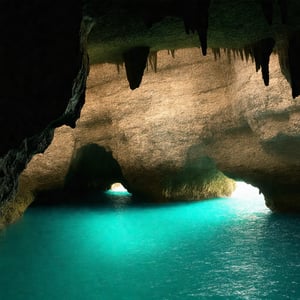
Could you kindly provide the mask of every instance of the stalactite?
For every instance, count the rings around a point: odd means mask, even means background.
[[[193,33],[197,32],[200,42],[202,53],[205,56],[207,53],[207,41],[208,19],[208,12],[210,4],[210,0],[188,0],[181,3],[182,7],[182,11],[185,30],[188,35],[190,31]]]
[[[198,33],[198,34],[200,42],[202,53],[205,56],[207,53],[207,28],[200,28],[198,31],[197,29]]]
[[[281,71],[291,86],[292,92],[292,97],[295,98],[300,95],[300,60],[299,56],[300,50],[300,32],[296,32],[288,39],[284,39],[278,44],[277,49]]]
[[[145,46],[141,46],[139,47],[134,47],[123,53],[123,57],[125,62],[125,66],[127,78],[129,83],[130,89],[134,90],[135,89],[139,87],[144,73],[144,69],[145,69],[150,48]]]
[[[281,70],[282,73],[288,82],[291,84],[290,72],[289,61],[289,56],[288,52],[289,48],[289,43],[288,39],[283,39],[279,42],[277,42],[276,48],[277,54],[278,52],[278,57]]]
[[[175,49],[170,49],[172,50],[168,50],[168,55],[170,55],[171,53],[172,58],[175,58]]]
[[[261,0],[261,4],[263,12],[264,15],[269,25],[271,25],[273,21],[273,0]]]
[[[120,68],[123,68],[123,63],[116,63],[116,66],[118,74],[120,74]]]
[[[262,75],[265,85],[268,86],[269,84],[269,58],[274,49],[275,42],[272,38],[268,38],[259,41],[252,45],[246,46],[242,49],[243,48],[224,48],[223,51],[228,60],[229,63],[231,63],[232,59],[235,60],[239,58],[248,62],[251,57],[252,62],[255,62],[256,71],[262,70]],[[221,51],[217,48],[213,48],[212,51],[214,55],[215,60],[221,57]]]
[[[152,70],[154,70],[155,74],[157,71],[157,51],[151,51],[149,54],[148,58],[148,62],[147,65],[149,64]]]
[[[300,31],[299,31],[295,33],[292,36],[289,41],[288,54],[288,60],[289,64],[290,74],[292,93],[292,97],[295,98],[300,95],[300,59],[299,55],[300,51]]]
[[[226,55],[229,62],[230,64],[231,62],[231,49],[227,48],[226,49]]]
[[[262,72],[262,76],[264,81],[264,83],[267,87],[269,84],[269,59],[271,54],[272,54],[275,43],[275,41],[271,38],[267,38],[259,41],[252,46],[254,58],[255,59],[256,71],[257,71],[261,68]]]
[[[220,59],[221,55],[220,48],[212,48],[212,53],[213,51],[215,62],[219,57]]]
[[[233,59],[236,60],[237,54],[236,49],[233,49],[232,51],[233,55]]]
[[[246,60],[247,63],[250,57],[253,63],[254,61],[254,59],[253,52],[250,46],[247,46],[243,48],[223,48],[223,52],[224,54],[228,59],[228,60],[230,64],[232,60],[241,59],[242,61]],[[214,55],[214,59],[216,60],[221,58],[221,49],[219,48],[211,48],[212,51]]]
[[[246,62],[250,61],[249,60],[250,57],[251,59],[251,61],[254,62],[254,56],[251,46],[245,46],[244,49],[245,56],[246,58]]]
[[[244,60],[244,56],[243,49],[238,49],[239,55],[242,60],[243,62]]]

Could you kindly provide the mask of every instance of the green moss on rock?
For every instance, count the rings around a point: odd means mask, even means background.
[[[235,181],[227,177],[217,169],[213,161],[208,157],[201,157],[197,162],[189,163],[175,176],[168,181],[164,190],[163,191],[163,196],[168,199],[173,200],[197,200],[230,196],[235,189]]]

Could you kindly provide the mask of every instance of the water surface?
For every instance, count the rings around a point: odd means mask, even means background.
[[[296,299],[300,299],[300,222],[297,216],[272,214],[264,205],[263,200],[229,198],[199,202],[158,206],[144,205],[126,205],[123,197],[116,201],[115,205],[100,205],[44,207],[34,207],[29,209],[21,220],[0,233],[0,299],[11,300],[26,299],[90,299],[118,300],[125,299]]]

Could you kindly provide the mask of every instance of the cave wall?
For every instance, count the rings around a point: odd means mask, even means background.
[[[223,54],[215,61],[212,53],[202,59],[197,49],[176,51],[174,61],[166,51],[159,52],[157,72],[147,72],[139,89],[132,92],[125,89],[124,69],[118,76],[111,65],[95,66],[89,80],[88,101],[93,101],[94,111],[102,111],[101,115],[84,114],[76,131],[83,137],[83,128],[93,124],[99,128],[106,128],[104,137],[99,138],[96,134],[91,138],[111,148],[115,157],[123,168],[125,177],[136,186],[148,186],[149,192],[153,192],[166,173],[181,167],[190,155],[197,157],[207,156],[213,159],[220,170],[237,179],[243,179],[257,186],[265,193],[268,205],[274,209],[282,209],[282,205],[277,205],[275,200],[281,189],[284,196],[290,192],[291,197],[286,197],[284,203],[291,209],[298,210],[297,193],[291,191],[296,191],[299,175],[299,154],[298,150],[299,128],[298,124],[299,112],[299,98],[293,99],[289,84],[281,71],[278,55],[270,56],[270,73],[269,86],[265,86],[260,72],[255,72],[255,64],[231,56],[231,61]],[[107,111],[103,108],[105,103],[111,108]],[[106,83],[99,85],[100,77]],[[149,173],[149,178],[139,175]]]
[[[61,116],[65,110],[72,95],[73,80],[77,75],[81,62],[80,41],[80,29],[82,17],[82,6],[81,1],[46,1],[5,1],[1,3],[0,17],[1,23],[0,68],[0,78],[1,84],[0,97],[1,101],[0,136],[1,141],[0,150],[0,157],[6,154],[10,149],[19,147],[24,138],[38,134],[54,120]]]
[[[88,33],[94,23],[96,28],[91,37],[90,50],[92,61],[114,61],[121,64],[124,59],[130,88],[137,88],[141,81],[142,67],[138,64],[140,76],[133,73],[134,83],[129,76],[132,61],[126,54],[137,48],[147,49],[141,59],[144,63],[148,49],[154,58],[157,50],[191,46],[201,46],[202,55],[206,55],[207,45],[214,48],[215,57],[220,55],[220,47],[225,47],[229,59],[233,48],[233,56],[237,53],[249,54],[255,60],[256,70],[261,69],[265,85],[278,85],[283,89],[266,90],[260,85],[263,92],[254,99],[263,98],[265,113],[256,111],[239,100],[240,89],[246,92],[240,98],[252,98],[251,93],[241,84],[256,75],[248,75],[247,80],[239,74],[244,65],[229,64],[221,59],[216,63],[211,63],[212,55],[205,63],[193,60],[199,57],[200,51],[183,55],[178,62],[178,70],[193,71],[184,77],[183,72],[167,73],[176,68],[162,58],[160,68],[165,77],[148,77],[145,87],[134,94],[141,99],[145,106],[137,104],[130,91],[120,93],[116,98],[121,114],[131,117],[125,121],[111,111],[95,105],[102,121],[91,119],[82,127],[106,126],[106,136],[112,132],[111,137],[99,139],[98,133],[94,138],[99,145],[111,149],[134,186],[158,195],[170,174],[189,165],[191,154],[210,158],[224,171],[234,177],[241,177],[258,184],[268,196],[268,204],[275,209],[277,193],[282,204],[289,190],[294,192],[292,199],[297,199],[298,158],[296,148],[298,142],[297,119],[297,101],[287,104],[291,99],[286,93],[286,81],[279,77],[279,67],[269,78],[268,61],[274,45],[279,56],[281,68],[292,89],[291,97],[296,98],[299,94],[299,7],[299,1],[284,1],[186,1],[169,0],[161,1],[84,1],[84,11],[93,18],[82,18],[82,1],[46,1],[41,2],[3,1],[0,12],[2,40],[0,47],[1,70],[0,163],[0,216],[6,203],[16,198],[18,177],[35,153],[44,152],[51,142],[55,128],[65,124],[74,128],[84,102],[85,82],[88,71],[88,60],[86,50]],[[217,142],[217,136],[224,140],[237,137],[240,130],[251,139],[257,147],[247,153],[257,153],[256,157],[265,157],[253,162],[249,172],[244,172],[246,163],[236,164],[229,159],[229,163],[223,165],[222,145]],[[125,85],[125,80],[118,86],[105,86],[104,80],[117,82],[116,75],[109,75],[111,66],[102,65],[99,72],[105,76],[95,85],[101,87],[101,104],[109,100],[105,88],[118,90]],[[65,153],[70,153],[86,143],[94,142],[93,138],[77,138],[83,129],[79,127],[74,134],[73,150]],[[27,183],[20,177],[20,187],[30,186],[32,191],[36,190],[36,184]],[[181,31],[188,33],[197,33],[199,39],[182,37]],[[208,115],[220,119],[223,126],[207,121]],[[137,142],[145,153],[152,152],[147,158],[133,147]],[[142,116],[143,124],[139,123],[131,112],[132,108]],[[157,105],[163,98],[169,110],[167,114],[164,106]],[[129,107],[120,97],[132,101],[133,105]],[[125,152],[130,159],[127,163],[120,153]],[[227,99],[227,104],[215,102],[220,98]],[[173,77],[181,77],[181,82],[174,84]],[[164,95],[157,93],[161,89],[169,91]],[[61,179],[52,186],[62,186]],[[293,176],[288,180],[286,168]],[[271,99],[275,106],[270,105],[265,99]],[[270,172],[259,165],[270,166]],[[121,69],[120,77],[124,77],[125,71]],[[201,98],[201,102],[187,99]],[[137,122],[137,127],[127,125]],[[179,31],[179,19],[183,22]],[[189,61],[185,60],[189,56],[194,57]],[[201,119],[198,111],[204,112]],[[192,119],[186,122],[187,114]],[[294,209],[299,205],[294,200]],[[196,77],[203,81],[194,82]],[[240,110],[246,105],[245,112]],[[161,162],[162,154],[166,158]],[[238,143],[245,145],[247,141]],[[222,90],[221,94],[214,93]]]
[[[75,129],[64,127],[56,129],[53,143],[44,154],[40,154],[35,157],[21,176],[21,180],[33,178],[32,190],[37,191],[63,187],[73,155],[86,144],[94,143],[110,151],[120,166],[129,186],[134,192],[149,195],[155,200],[169,194],[168,183],[172,182],[173,196],[177,193],[182,198],[189,197],[189,193],[184,194],[175,189],[183,182],[192,182],[191,178],[185,177],[185,170],[189,173],[194,167],[202,171],[206,168],[198,162],[207,162],[215,164],[216,168],[233,178],[244,180],[260,188],[267,198],[267,204],[273,209],[299,209],[299,200],[295,191],[300,175],[300,158],[297,148],[300,132],[298,124],[300,109],[299,98],[293,99],[290,92],[290,86],[281,72],[277,54],[270,57],[270,80],[268,88],[263,84],[260,72],[255,73],[255,63],[243,61],[238,58],[229,61],[227,55],[222,55],[217,61],[210,50],[205,58],[200,56],[197,48],[179,50],[175,52],[175,58],[167,51],[157,52],[157,73],[148,66],[140,88],[133,91],[129,89],[124,67],[118,68],[112,64],[92,65],[88,81],[85,106]],[[198,174],[192,172],[194,179]]]
[[[1,28],[4,32],[3,38],[0,48],[1,69],[0,74],[1,80],[0,103],[1,101],[0,132],[1,143],[0,148],[0,224],[7,223],[21,215],[33,198],[31,182],[21,179],[18,186],[18,177],[35,154],[44,152],[52,141],[55,128],[65,124],[74,127],[76,121],[80,115],[80,110],[84,103],[86,80],[89,68],[87,50],[87,37],[92,25],[89,19],[82,16],[82,1],[66,1],[60,4],[56,1],[22,3],[18,1],[5,1],[1,6],[1,21],[5,21]],[[13,23],[9,27],[10,19],[11,15],[15,16]]]

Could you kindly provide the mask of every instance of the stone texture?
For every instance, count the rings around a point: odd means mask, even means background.
[[[210,51],[206,57],[201,57],[197,49],[177,50],[174,60],[166,51],[157,52],[157,74],[150,70],[146,71],[140,88],[132,91],[128,87],[125,70],[121,68],[119,74],[115,65],[107,64],[92,66],[88,81],[86,103],[83,108],[81,117],[75,129],[64,128],[56,130],[54,142],[44,155],[40,155],[28,167],[21,178],[36,178],[33,190],[61,187],[72,157],[76,151],[87,144],[94,143],[110,151],[119,164],[130,187],[134,192],[146,193],[155,198],[161,196],[167,187],[166,182],[178,180],[183,171],[197,165],[198,161],[207,159],[214,162],[217,168],[236,179],[242,179],[259,187],[266,197],[267,204],[273,209],[300,209],[297,187],[300,176],[300,156],[298,150],[300,135],[299,119],[300,113],[300,103],[298,98],[292,100],[289,84],[281,73],[277,55],[270,55],[270,76],[269,87],[265,86],[259,73],[255,73],[255,64],[233,59],[230,64],[225,56],[216,61]]]

